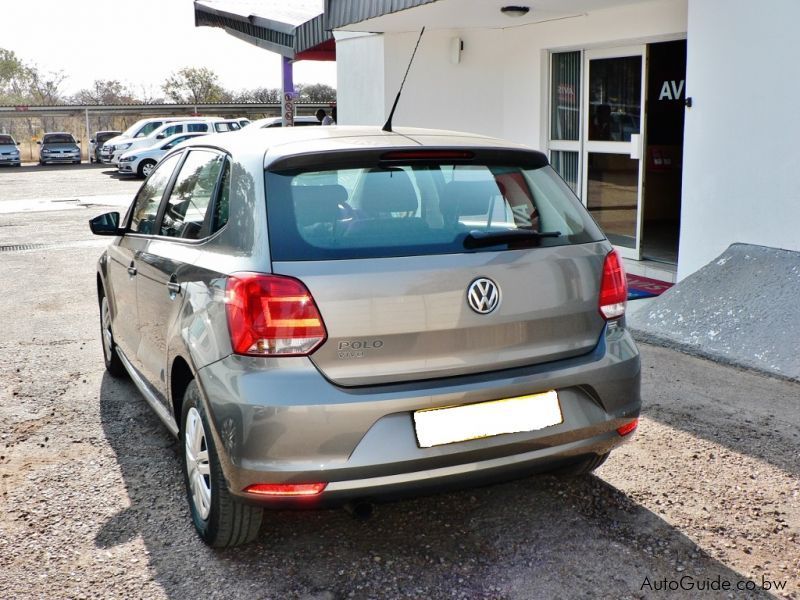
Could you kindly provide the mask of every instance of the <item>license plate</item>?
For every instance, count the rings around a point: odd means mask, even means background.
[[[545,393],[523,396],[461,406],[419,410],[414,413],[415,428],[420,447],[428,447],[476,439],[509,433],[528,432],[542,429],[564,422],[556,390],[552,390]]]

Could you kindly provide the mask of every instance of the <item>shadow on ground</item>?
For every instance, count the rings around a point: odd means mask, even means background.
[[[99,548],[109,548],[141,536],[147,549],[151,573],[167,597],[272,598],[453,598],[503,598],[642,597],[653,595],[656,582],[689,576],[697,580],[720,578],[734,583],[744,577],[704,553],[686,536],[612,486],[595,477],[570,480],[540,477],[466,491],[379,505],[372,520],[360,523],[341,510],[269,513],[257,543],[219,552],[204,547],[193,531],[184,494],[176,442],[163,427],[130,382],[115,380],[104,374],[100,395],[102,423],[106,437],[117,457],[130,505],[103,524],[94,541]],[[697,591],[670,592],[670,597],[696,597]]]
[[[643,365],[642,380],[643,414],[662,423],[723,446],[740,454],[767,462],[794,476],[800,475],[800,464],[797,453],[800,443],[800,414],[797,409],[800,384],[781,380],[760,374],[710,362],[704,359],[639,342]]]

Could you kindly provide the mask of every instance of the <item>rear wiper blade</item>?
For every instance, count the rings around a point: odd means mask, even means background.
[[[515,230],[497,231],[492,232],[473,230],[468,233],[463,242],[464,248],[471,249],[504,244],[515,245],[519,244],[521,245],[538,244],[542,238],[556,238],[562,236],[561,232],[556,231],[546,232],[540,232],[528,229],[513,229]]]

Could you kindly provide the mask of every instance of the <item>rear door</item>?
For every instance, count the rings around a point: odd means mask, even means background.
[[[610,247],[567,186],[543,161],[523,168],[509,159],[484,165],[475,159],[467,164],[384,164],[332,170],[290,170],[267,175],[270,246],[274,272],[300,278],[310,290],[325,323],[328,339],[310,358],[325,376],[340,385],[353,386],[488,372],[518,366],[538,364],[591,352],[605,325],[598,312],[598,294],[603,261]],[[498,242],[473,241],[484,236],[501,236],[512,230],[527,240]],[[536,237],[537,231],[554,237]]]

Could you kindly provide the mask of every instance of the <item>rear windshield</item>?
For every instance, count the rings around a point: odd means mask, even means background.
[[[74,144],[75,140],[71,134],[50,134],[44,136],[43,143],[46,144],[69,143]]]
[[[8,135],[0,135],[0,144],[6,145],[10,144],[12,145],[15,143],[12,137]]]
[[[103,133],[99,133],[96,138],[97,143],[101,143],[106,141],[121,134],[118,132],[105,132]]]
[[[549,165],[529,170],[513,166],[425,164],[404,166],[348,168],[333,170],[266,172],[268,220],[271,251],[274,260],[319,260],[445,254],[503,250],[509,248],[558,246],[598,241],[604,237],[570,189]]]

